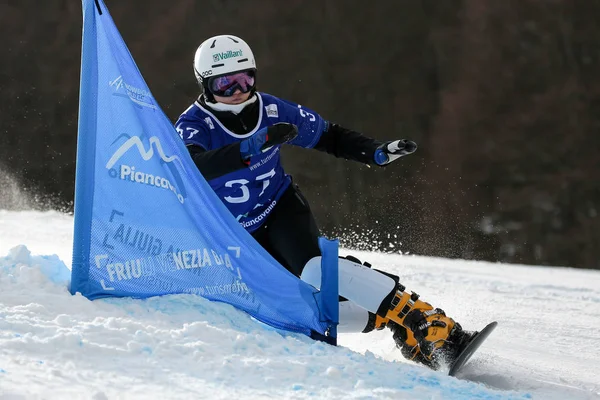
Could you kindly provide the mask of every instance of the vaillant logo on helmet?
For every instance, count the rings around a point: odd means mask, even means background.
[[[226,52],[224,52],[213,54],[213,61],[216,62],[235,57],[241,57],[243,54],[241,48],[240,50],[234,51],[230,50]]]
[[[109,176],[123,180],[171,191],[176,195],[180,203],[184,203],[185,190],[183,187],[183,182],[178,172],[172,163],[176,161],[181,162],[178,156],[168,156],[165,154],[159,139],[155,136],[149,138],[150,148],[146,150],[141,140],[138,136],[131,137],[117,149],[107,163],[105,168],[109,170]],[[113,168],[117,163],[128,151],[131,147],[135,147],[144,161],[149,161],[154,157],[154,147],[160,159],[168,166],[172,166],[171,171],[177,184],[179,185],[174,185],[168,178],[152,173],[142,171],[131,165],[123,164],[119,165],[118,168]],[[123,134],[118,137],[125,136],[129,135]],[[183,188],[178,191],[177,187]]]
[[[123,97],[127,97],[136,104],[136,105],[153,109],[157,109],[157,106],[153,104],[153,100],[152,96],[150,92],[144,89],[138,88],[130,85],[125,82],[121,75],[117,77],[117,78],[109,82],[109,87],[114,87],[115,92],[114,95]]]

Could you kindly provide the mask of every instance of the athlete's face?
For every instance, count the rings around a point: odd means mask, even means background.
[[[213,95],[216,101],[225,104],[239,104],[244,102],[248,100],[251,94],[250,92],[244,93],[242,93],[238,88],[234,93],[233,95],[226,97],[219,96],[215,95]]]

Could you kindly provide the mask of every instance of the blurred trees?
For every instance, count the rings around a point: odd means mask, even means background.
[[[600,62],[600,28],[594,17],[600,14],[600,3],[559,0],[489,1],[461,0],[384,1],[371,6],[359,1],[332,2],[288,0],[283,8],[269,1],[187,0],[132,2],[105,0],[112,15],[157,100],[173,121],[198,95],[191,67],[194,50],[205,37],[228,32],[243,37],[253,48],[258,62],[260,90],[307,105],[328,119],[380,139],[412,138],[420,144],[419,152],[386,169],[370,168],[304,149],[285,148],[284,163],[309,198],[323,231],[331,235],[345,234],[354,245],[429,255],[594,268],[600,268],[600,155],[600,80],[597,73]],[[81,38],[81,8],[78,2],[59,0],[49,2],[8,0],[0,4],[0,37],[4,38],[0,77],[0,169],[9,170],[27,186],[69,203],[73,196]],[[353,239],[352,230],[364,234],[360,243]]]

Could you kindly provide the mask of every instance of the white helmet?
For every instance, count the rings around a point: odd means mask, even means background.
[[[217,77],[241,71],[252,70],[255,74],[256,70],[256,62],[252,50],[245,41],[238,37],[231,35],[220,35],[209,38],[200,45],[196,51],[194,59],[194,72],[197,80],[207,98],[212,101],[212,94],[208,89],[208,80],[213,77]]]

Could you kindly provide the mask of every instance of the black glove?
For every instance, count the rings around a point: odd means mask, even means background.
[[[280,122],[271,126],[261,129],[250,137],[240,142],[240,153],[243,159],[248,159],[253,156],[257,155],[267,150],[272,146],[282,144],[290,141],[297,137],[298,133],[298,129],[296,125],[288,123]]]
[[[384,143],[377,148],[374,154],[374,159],[375,163],[381,166],[386,165],[396,160],[401,157],[411,154],[416,151],[417,147],[416,143],[412,141],[404,139],[393,141]]]

